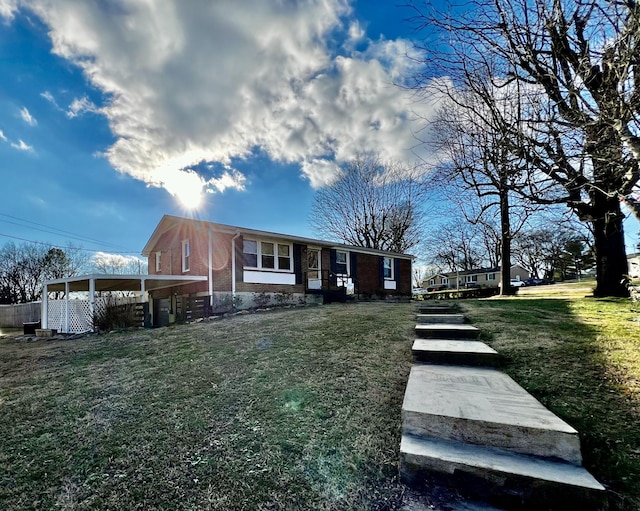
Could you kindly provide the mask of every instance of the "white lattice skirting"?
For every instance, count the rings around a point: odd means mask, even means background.
[[[74,299],[67,302],[64,300],[49,300],[47,310],[48,324],[48,328],[57,330],[63,333],[83,333],[93,330],[93,319],[90,310],[90,300]],[[96,298],[94,305],[94,313],[100,313],[106,309],[107,300],[104,298]],[[69,303],[68,329],[66,323],[66,304]],[[124,299],[122,303],[126,303],[130,300]]]

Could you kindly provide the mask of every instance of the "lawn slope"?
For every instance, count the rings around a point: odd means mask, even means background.
[[[398,509],[404,489],[397,480],[401,404],[410,364],[415,310],[412,304],[370,303],[326,306],[249,315],[198,324],[93,336],[73,341],[0,342],[0,510],[36,509],[172,509],[268,510],[277,509]]]

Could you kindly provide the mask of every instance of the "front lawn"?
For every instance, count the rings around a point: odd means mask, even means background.
[[[415,304],[361,303],[275,311],[183,326],[109,334],[70,341],[23,341],[0,337],[0,509],[10,511],[30,509],[137,509],[216,510],[337,509],[400,510],[406,489],[397,479],[401,422],[400,410],[411,361]],[[507,358],[505,371],[580,432],[586,467],[610,489],[610,510],[640,510],[640,306],[630,301],[586,298],[584,288],[541,286],[516,297],[460,301],[465,313],[482,331],[482,336]]]
[[[365,303],[284,310],[183,326],[109,334],[70,341],[21,341],[0,337],[0,509],[5,511],[35,509],[189,510],[362,509],[398,509],[405,489],[397,480],[400,434],[400,410],[411,359],[415,305],[409,304]]]

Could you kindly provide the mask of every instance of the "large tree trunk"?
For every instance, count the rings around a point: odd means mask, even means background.
[[[499,190],[500,202],[501,241],[501,279],[502,285],[500,294],[504,296],[509,295],[514,295],[517,289],[510,285],[511,275],[511,239],[509,201],[508,190],[505,185]]]
[[[602,194],[598,194],[593,201],[595,215],[592,221],[594,234],[596,262],[597,284],[593,296],[600,297],[608,296],[623,297],[628,297],[629,293],[625,280],[628,273],[628,269],[623,228],[623,215],[620,207],[620,203],[617,197],[607,197]]]
[[[624,216],[621,209],[618,191],[621,185],[620,171],[617,167],[622,160],[621,147],[614,129],[605,123],[598,123],[587,129],[587,142],[584,148],[590,156],[593,164],[593,187],[589,193],[591,201],[591,222],[593,227],[597,282],[594,296],[599,297],[611,296],[616,297],[629,297],[626,280],[628,272],[623,227]]]

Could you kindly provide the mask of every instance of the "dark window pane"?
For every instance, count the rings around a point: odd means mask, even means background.
[[[273,269],[274,267],[275,259],[273,255],[262,255],[262,268],[264,268]]]

